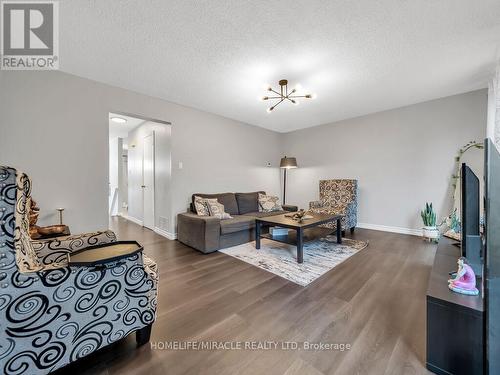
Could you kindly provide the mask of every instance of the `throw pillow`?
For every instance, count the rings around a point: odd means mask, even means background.
[[[224,205],[220,203],[219,203],[216,199],[214,203],[212,200],[207,200],[208,211],[209,211],[210,216],[212,216],[218,218],[222,220],[228,219],[232,219],[232,216],[224,211]]]
[[[262,212],[266,212],[281,211],[282,207],[277,196],[272,196],[259,193],[258,202],[259,200],[259,211]]]
[[[199,197],[200,196],[195,196],[194,203],[197,215],[200,216],[208,216],[210,215],[207,203],[209,201],[217,202],[216,198],[211,199]]]

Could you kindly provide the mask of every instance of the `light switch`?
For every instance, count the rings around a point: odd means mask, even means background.
[[[180,160],[180,162],[178,162],[178,169],[183,169],[183,164]]]

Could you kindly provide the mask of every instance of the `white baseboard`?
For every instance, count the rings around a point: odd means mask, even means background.
[[[176,240],[177,238],[177,234],[168,232],[157,227],[154,227],[154,232],[168,239],[172,240]],[[124,214],[120,214],[117,216],[120,216],[132,222],[141,226],[143,226],[143,222],[140,220],[130,216]]]
[[[397,233],[418,236],[422,236],[422,230],[420,229],[414,229],[399,227],[388,226],[382,225],[363,223],[359,223],[358,222],[357,227],[365,229],[367,229]]]
[[[422,229],[415,229],[400,227],[388,226],[375,224],[363,223],[358,223],[357,226],[358,228],[389,232],[417,236],[422,236]],[[168,239],[173,240],[177,240],[177,234],[166,231],[155,226],[154,232]],[[122,214],[118,215],[138,225],[143,226],[143,222],[140,220],[130,216]]]
[[[166,239],[175,240],[177,239],[177,234],[175,233],[171,233],[159,228],[155,227],[154,230],[154,232],[162,236],[168,238]]]
[[[132,222],[141,226],[143,226],[143,221],[140,220],[128,215],[122,214],[118,215]]]

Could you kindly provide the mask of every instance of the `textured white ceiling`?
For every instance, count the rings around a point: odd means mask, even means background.
[[[256,1],[230,0],[169,1],[163,0],[65,0],[60,2],[60,63],[63,71],[161,98],[281,132],[299,129],[485,87],[492,73],[500,42],[500,0],[360,0],[356,1],[292,0]],[[265,94],[264,85],[269,83],[276,87],[278,79],[287,78],[292,85],[298,83],[318,95],[315,101],[302,101],[298,107],[284,102],[271,114],[266,113],[267,104],[256,99]]]

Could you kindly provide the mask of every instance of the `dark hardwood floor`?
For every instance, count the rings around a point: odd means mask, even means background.
[[[149,230],[120,218],[112,220],[111,227],[121,239],[135,239],[142,243],[147,254],[157,261],[160,272],[158,315],[152,331],[151,343],[179,341],[197,341],[240,342],[244,341],[317,342],[350,344],[352,349],[344,351],[266,350],[234,350],[192,351],[152,349],[149,344],[136,349],[135,339],[132,335],[63,369],[57,374],[149,374],[287,374],[392,374],[396,375],[428,373],[425,368],[425,326],[426,316],[425,297],[428,277],[435,253],[435,245],[427,243],[418,237],[359,229],[350,237],[370,241],[369,246],[306,287],[302,287],[258,268],[218,252],[204,255],[176,241],[168,240]]]

